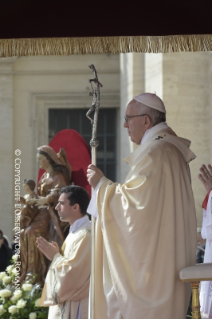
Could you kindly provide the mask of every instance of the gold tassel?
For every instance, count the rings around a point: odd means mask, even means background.
[[[158,36],[131,36],[109,37],[67,38],[42,38],[20,39],[0,39],[0,57],[26,56],[47,55],[60,55],[85,54],[117,53],[139,52],[148,53],[158,53],[183,52],[212,51],[212,34],[207,34],[205,35],[180,35]]]

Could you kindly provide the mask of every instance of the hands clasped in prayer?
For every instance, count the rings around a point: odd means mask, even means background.
[[[207,193],[208,192],[212,189],[212,167],[209,163],[208,168],[203,164],[200,169],[201,174],[198,175],[198,177],[202,183]]]
[[[37,247],[49,260],[52,260],[54,258],[55,254],[59,252],[59,247],[57,243],[53,241],[51,242],[49,242],[42,237],[38,237],[36,241]]]

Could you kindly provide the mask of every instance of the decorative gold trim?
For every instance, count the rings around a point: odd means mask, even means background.
[[[206,277],[202,277],[200,278],[192,278],[180,279],[180,281],[185,282],[192,282],[207,281],[211,281],[212,279],[212,277],[208,277],[204,278]]]
[[[201,319],[200,312],[199,294],[199,289],[198,291],[199,286],[199,282],[193,282],[191,283],[192,289],[192,319]]]
[[[205,35],[181,35],[159,36],[131,36],[109,37],[67,38],[40,38],[18,39],[0,39],[0,57],[26,56],[47,55],[61,55],[84,54],[118,53],[139,52],[157,53],[180,52],[212,51],[212,34],[207,34]]]

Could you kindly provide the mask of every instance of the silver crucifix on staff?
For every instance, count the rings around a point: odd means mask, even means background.
[[[92,92],[89,93],[90,96],[93,96],[93,99],[92,104],[90,108],[86,114],[87,118],[90,119],[92,126],[92,138],[90,142],[90,146],[93,148],[97,148],[99,144],[97,140],[97,130],[98,116],[100,104],[100,88],[104,86],[99,82],[96,69],[95,68],[93,64],[92,64],[90,65],[89,66],[91,70],[92,70],[94,75],[94,79],[90,79],[89,82],[91,85]],[[90,115],[93,111],[94,113],[94,117],[93,120],[90,116]],[[93,162],[93,155],[92,157],[92,164],[97,165],[95,164]],[[92,82],[96,86],[93,88]]]
[[[94,76],[94,78],[89,80],[89,81],[91,85],[92,92],[88,95],[93,96],[92,104],[90,108],[86,114],[87,118],[91,121],[92,127],[92,138],[90,142],[91,150],[92,150],[91,155],[91,163],[96,166],[96,148],[98,147],[99,143],[97,139],[97,132],[98,116],[100,104],[100,88],[104,86],[99,82],[96,69],[95,68],[93,64],[90,64],[92,65],[88,65],[93,72]],[[91,241],[92,245],[91,262],[91,275],[90,294],[89,317],[89,319],[95,319],[94,307],[95,295],[95,260],[95,219],[92,215],[92,230]],[[89,116],[93,111],[94,113],[93,119]],[[94,88],[93,86],[94,83]]]

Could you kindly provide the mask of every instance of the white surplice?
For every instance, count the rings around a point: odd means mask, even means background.
[[[91,252],[91,223],[87,216],[87,215],[75,221],[70,227],[69,235],[67,237],[64,243],[63,250],[64,250],[63,255],[59,253],[56,254],[53,259],[46,277],[45,284],[42,295],[41,302],[44,306],[49,306],[49,312],[48,319],[88,319],[88,300],[89,292],[90,274]]]

